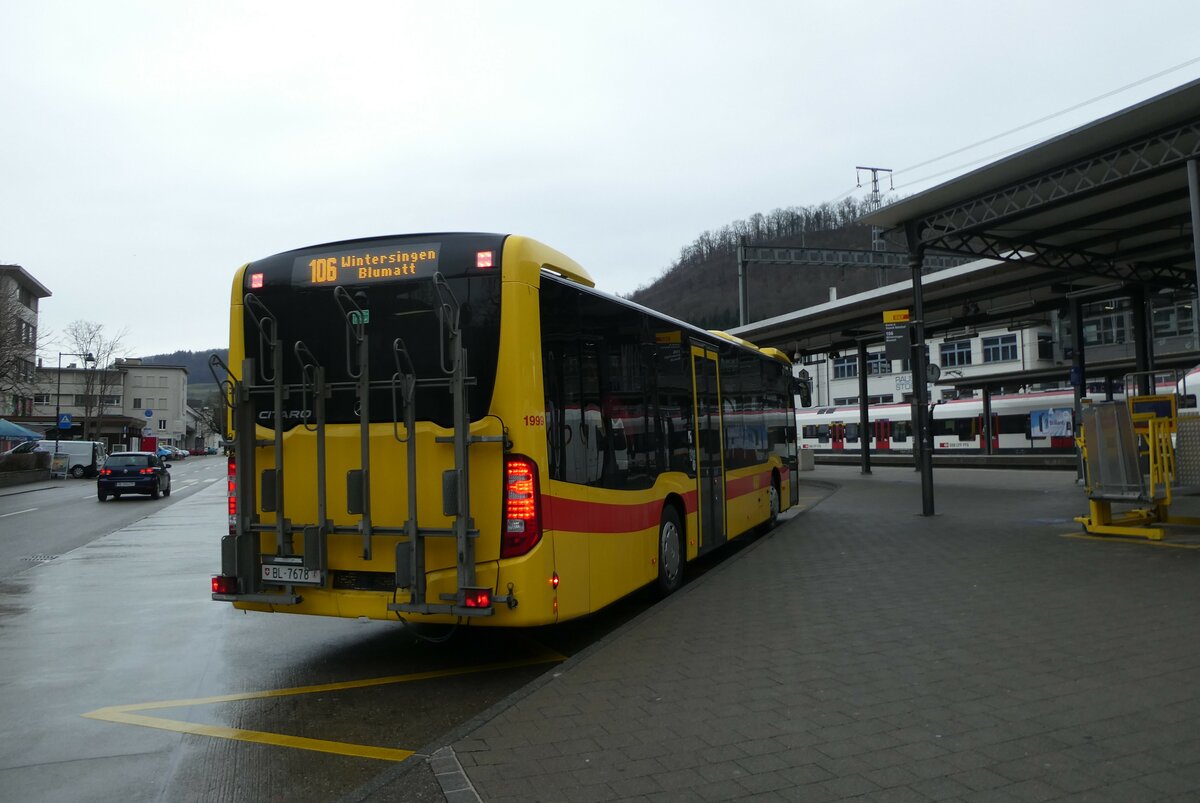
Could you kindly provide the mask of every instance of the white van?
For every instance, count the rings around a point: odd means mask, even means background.
[[[94,441],[61,440],[57,442],[53,440],[36,440],[21,444],[8,451],[13,454],[41,451],[53,454],[57,452],[68,455],[67,473],[76,478],[96,476],[107,456],[106,443]]]

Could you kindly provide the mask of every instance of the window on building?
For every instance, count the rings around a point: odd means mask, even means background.
[[[1038,333],[1037,337],[1038,359],[1051,360],[1054,358],[1054,344],[1053,335],[1049,333]]]
[[[1185,305],[1174,305],[1154,310],[1153,316],[1154,337],[1165,337],[1192,334],[1193,330],[1193,318],[1191,304]]]
[[[141,408],[143,407],[142,403],[142,399],[139,397],[134,397],[132,400],[132,408]]]
[[[902,365],[901,370],[907,372],[912,370],[911,359],[905,358],[907,359],[902,360]],[[928,344],[924,348],[924,353],[926,364],[930,363],[930,350]]]
[[[49,406],[51,403],[51,394],[35,394],[33,397],[33,404],[39,406]]]
[[[167,419],[160,419],[158,422],[158,430],[163,431],[167,430]]]
[[[1085,319],[1083,324],[1085,345],[1095,345],[1121,344],[1126,342],[1126,317],[1124,313],[1119,312],[1096,318]]]
[[[970,339],[943,343],[939,345],[940,363],[942,367],[952,367],[963,366],[972,364],[971,347]]]
[[[983,361],[987,363],[1005,361],[1012,361],[1018,359],[1017,338],[1015,334],[1005,334],[997,336],[982,338]]]
[[[833,379],[840,379],[857,377],[857,356],[835,357],[833,363]]]
[[[867,359],[868,375],[886,375],[892,373],[892,365],[891,361],[884,352],[876,352],[867,355]]]
[[[858,405],[858,396],[852,396],[850,397],[835,397],[832,403],[836,406]]]

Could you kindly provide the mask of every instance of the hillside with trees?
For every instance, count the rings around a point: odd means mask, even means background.
[[[627,297],[643,305],[705,328],[725,330],[738,325],[737,245],[743,237],[749,244],[779,247],[817,247],[871,250],[872,229],[855,221],[866,211],[857,200],[847,199],[837,204],[781,209],[733,222],[716,231],[705,231],[693,243],[684,246],[678,259],[652,283],[637,289]],[[875,269],[858,267],[842,268],[772,265],[752,265],[747,276],[750,320],[760,320],[826,302],[833,287],[839,298],[906,278]]]

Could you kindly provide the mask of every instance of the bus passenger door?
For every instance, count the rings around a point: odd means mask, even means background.
[[[721,419],[721,403],[719,391],[717,353],[694,345],[691,350],[693,361],[693,378],[695,397],[696,457],[698,526],[700,551],[705,551],[725,542],[723,456],[723,437]]]

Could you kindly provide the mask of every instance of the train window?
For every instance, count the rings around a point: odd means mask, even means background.
[[[955,434],[954,419],[935,419],[930,422],[930,433],[934,436],[949,436]]]
[[[1028,415],[1015,414],[1013,415],[998,415],[998,421],[997,434],[1023,434],[1028,438],[1029,419]]]
[[[976,418],[958,418],[953,420],[955,432],[959,441],[973,441],[976,437]]]
[[[906,421],[893,421],[891,427],[891,438],[894,443],[902,443],[907,442],[911,429],[910,423]]]
[[[818,442],[823,443],[829,442],[830,434],[830,428],[828,424],[822,424],[817,426],[817,435]]]
[[[847,442],[854,443],[859,441],[859,425],[856,423],[845,424],[845,438]]]

